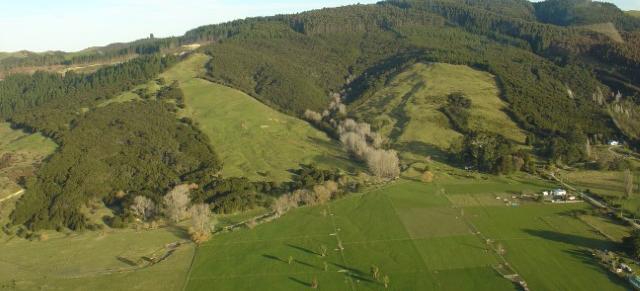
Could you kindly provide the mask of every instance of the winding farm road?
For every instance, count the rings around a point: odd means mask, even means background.
[[[0,203],[1,203],[12,198],[19,196],[23,194],[24,194],[25,190],[23,189],[22,189],[18,191],[5,197],[0,199]]]

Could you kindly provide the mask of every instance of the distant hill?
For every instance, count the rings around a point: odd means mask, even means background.
[[[627,14],[637,17],[640,17],[640,11],[634,10],[630,11],[627,11]]]

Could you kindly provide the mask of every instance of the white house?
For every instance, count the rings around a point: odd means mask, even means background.
[[[555,189],[551,191],[553,196],[556,197],[563,197],[567,195],[567,191],[563,189]]]
[[[550,195],[549,191],[543,191],[542,193],[544,197],[545,195],[545,197]]]
[[[610,142],[609,140],[609,145],[612,146],[617,146],[621,143],[620,142],[615,140],[611,140]]]

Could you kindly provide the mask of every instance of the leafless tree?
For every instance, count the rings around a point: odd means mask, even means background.
[[[190,207],[191,221],[191,227],[189,228],[189,232],[193,241],[199,244],[209,239],[211,232],[211,220],[210,222],[211,210],[207,204],[198,204]]]
[[[186,185],[179,185],[174,188],[168,193],[164,196],[163,200],[164,206],[164,213],[167,218],[176,223],[187,217],[188,212],[187,209],[190,202],[189,192],[190,190],[190,185],[184,184]]]
[[[150,199],[144,196],[136,196],[133,203],[130,207],[134,215],[138,217],[143,220],[147,220],[154,216],[156,211],[156,206],[154,202]]]
[[[625,190],[624,188],[625,199],[629,199],[633,194],[634,187],[633,180],[633,175],[629,169],[626,169],[624,173],[624,182]]]
[[[398,177],[400,173],[399,160],[396,152],[392,150],[373,150],[369,151],[365,158],[366,162],[371,172],[378,177],[390,179]]]
[[[323,116],[319,113],[312,110],[307,109],[304,114],[304,118],[309,121],[314,122],[318,122],[322,120]]]

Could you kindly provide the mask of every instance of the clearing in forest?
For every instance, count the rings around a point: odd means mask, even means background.
[[[12,195],[21,189],[16,183],[20,177],[33,175],[36,167],[42,160],[54,152],[57,146],[54,142],[38,133],[34,134],[29,134],[19,130],[12,129],[9,123],[0,123],[0,199],[8,195]]]
[[[314,128],[302,120],[286,115],[275,110],[240,91],[199,78],[204,72],[204,66],[210,57],[200,54],[194,54],[184,61],[176,65],[161,76],[166,79],[167,83],[177,80],[185,96],[186,107],[181,114],[194,120],[197,126],[210,138],[215,150],[224,162],[223,175],[229,177],[245,177],[255,180],[271,180],[284,181],[289,179],[291,174],[286,170],[298,168],[300,163],[315,163],[321,166],[347,169],[353,165],[337,142],[333,141],[324,133]]]
[[[492,75],[466,66],[437,63],[429,64],[419,63],[412,66],[392,79],[387,86],[377,92],[370,98],[352,109],[363,119],[370,122],[372,126],[391,139],[397,149],[411,154],[426,155],[442,158],[453,142],[461,138],[461,134],[453,129],[447,117],[441,110],[446,104],[448,95],[460,92],[473,102],[470,109],[469,126],[471,130],[483,130],[501,134],[514,142],[521,143],[525,142],[525,134],[510,118],[507,113],[508,106],[499,96],[499,90]]]

